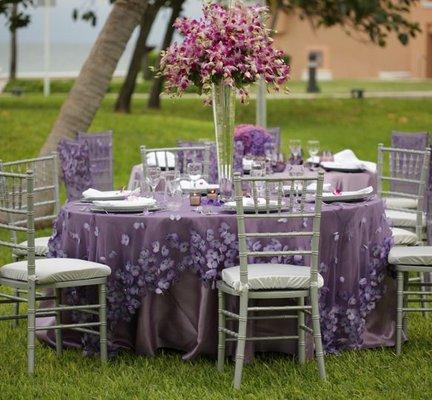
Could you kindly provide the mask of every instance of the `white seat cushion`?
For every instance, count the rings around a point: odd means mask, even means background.
[[[393,226],[400,227],[407,227],[416,228],[416,223],[417,215],[414,213],[401,211],[391,210],[385,210],[386,216],[392,222]],[[423,212],[422,225],[424,227],[426,227],[426,217]]]
[[[387,197],[383,198],[386,207],[391,208],[401,208],[412,209],[416,209],[418,203],[416,199],[405,198],[389,197]]]
[[[432,265],[432,246],[394,246],[389,253],[388,260],[390,264],[399,265]]]
[[[51,237],[38,237],[40,238],[35,238],[35,255],[37,256],[44,257],[47,255],[48,251],[48,242],[50,238]],[[22,249],[15,249],[14,248],[13,253],[19,256],[25,256],[27,253],[27,251]],[[27,241],[26,241],[19,243],[20,245],[27,246]]]
[[[419,242],[418,241],[417,235],[413,232],[400,228],[394,228],[396,227],[392,228],[391,229],[395,245],[399,245],[410,246],[415,245]]]
[[[286,264],[250,264],[248,267],[248,279],[249,289],[255,290],[264,289],[305,289],[310,287],[310,268],[303,266],[297,266]],[[238,291],[241,289],[240,274],[240,267],[236,266],[222,270],[222,280],[228,285]],[[322,287],[324,283],[322,276],[318,273],[318,287]]]
[[[40,284],[45,284],[77,280],[84,280],[105,277],[111,274],[111,269],[105,265],[93,262],[78,259],[60,258],[51,258],[47,259],[36,259],[35,263],[36,277],[36,282]],[[22,281],[27,281],[27,260],[8,264],[0,268],[0,277],[10,279]]]

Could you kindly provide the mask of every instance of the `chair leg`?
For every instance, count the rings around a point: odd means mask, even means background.
[[[35,312],[36,305],[35,296],[35,287],[34,282],[29,284],[28,294],[28,305],[27,328],[28,333],[27,346],[28,370],[28,375],[33,375],[35,371],[35,321],[36,323]]]
[[[303,311],[298,311],[298,359],[300,364],[304,364],[305,362],[306,357],[305,350],[305,336],[306,332],[301,327],[305,325],[305,315]],[[304,306],[305,302],[305,301],[304,297],[300,297],[298,300],[298,306]]]
[[[312,322],[313,333],[315,349],[315,354],[317,361],[319,372],[321,379],[326,380],[326,374],[324,357],[321,334],[319,314],[318,291],[316,287],[312,287],[310,291],[311,293]]]
[[[59,329],[55,329],[55,333],[56,349],[57,356],[61,356],[63,350],[62,335],[62,328],[57,328]],[[56,288],[55,291],[55,307],[59,307],[61,303],[61,289]],[[56,311],[55,319],[56,323],[56,325],[61,325],[61,311]]]
[[[420,303],[422,308],[426,308],[428,304],[427,301],[427,295],[421,295],[421,299]],[[425,274],[421,272],[420,274],[419,272],[420,282],[422,284],[426,283],[425,282]],[[426,311],[422,311],[422,316],[427,318],[428,317],[428,313]],[[420,290],[423,292],[425,292],[426,291],[425,286],[422,285]]]
[[[407,315],[408,313],[404,312],[402,314],[402,330],[407,336],[408,330],[408,324]],[[403,288],[408,288],[409,280],[409,278],[408,273],[404,273],[406,274],[403,274]],[[408,296],[403,296],[403,308],[404,308],[408,307]]]
[[[18,301],[14,303],[13,309],[13,313],[16,317],[19,315],[20,309],[20,302]],[[18,327],[19,321],[19,319],[17,318],[13,320],[12,321],[12,325],[14,328]],[[15,289],[14,292],[14,296],[19,297],[20,297],[20,291],[19,289]]]
[[[404,273],[400,271],[397,271],[397,300],[396,331],[396,353],[398,356],[401,352],[402,335],[403,305],[403,297],[404,284],[403,286],[404,276],[403,278]]]
[[[218,353],[217,368],[219,372],[222,372],[224,367],[226,338],[226,334],[220,329],[226,327],[226,318],[222,311],[225,310],[225,294],[222,290],[218,290],[218,323],[219,327],[218,340]]]
[[[242,377],[242,373],[244,361],[244,355],[246,338],[247,320],[248,310],[247,312],[248,304],[248,291],[243,291],[240,296],[239,322],[239,326],[237,342],[236,357],[235,367],[234,384],[234,389],[240,389]]]
[[[107,343],[107,332],[106,309],[106,284],[102,284],[98,286],[99,302],[100,306],[99,313],[99,319],[100,325],[99,329],[100,337],[100,355],[102,363],[106,363],[108,358]]]

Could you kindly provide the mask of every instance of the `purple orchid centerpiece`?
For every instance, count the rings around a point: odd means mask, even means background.
[[[219,179],[231,179],[233,159],[233,137],[235,113],[235,101],[236,91],[240,96],[243,103],[248,97],[247,86],[260,79],[277,89],[289,79],[289,67],[286,63],[283,52],[274,48],[270,30],[266,28],[267,7],[249,6],[241,2],[235,2],[231,7],[216,3],[204,4],[203,15],[200,19],[181,18],[175,22],[174,26],[184,38],[182,43],[173,43],[162,55],[160,66],[160,73],[165,79],[166,92],[180,96],[190,85],[195,85],[201,93],[207,95],[207,104],[212,97],[216,136]]]

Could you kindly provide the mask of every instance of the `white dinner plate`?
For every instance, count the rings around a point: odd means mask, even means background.
[[[223,204],[222,209],[226,211],[235,212],[236,210],[236,202],[234,201],[230,201]],[[279,210],[279,208],[277,200],[270,200],[269,205],[269,207],[268,207],[270,211],[274,212]],[[254,213],[256,210],[255,206],[253,204],[246,204],[242,207],[244,207],[244,212],[249,213]],[[258,204],[257,208],[259,213],[260,212],[266,212],[267,208],[266,203],[262,203],[264,204]],[[286,205],[283,201],[281,207],[282,210],[286,209]]]
[[[131,193],[131,191],[127,190],[123,191],[119,190],[117,191],[104,191],[103,194],[99,195],[90,196],[82,197],[81,202],[106,201],[115,200],[123,200],[127,198]]]
[[[347,192],[343,192],[340,194],[327,193],[323,193],[323,197],[322,198],[323,202],[327,203],[338,202],[351,202],[360,201],[364,200],[372,195],[374,190],[372,186],[368,187],[358,191]],[[315,196],[311,196],[306,200],[311,202],[315,201]]]
[[[333,161],[324,161],[319,164],[324,168],[324,169],[329,171],[350,172],[361,172],[365,169],[359,164],[354,162],[346,162],[342,163]]]

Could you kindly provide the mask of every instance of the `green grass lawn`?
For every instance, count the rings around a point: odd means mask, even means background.
[[[403,348],[403,355],[397,358],[392,349],[380,349],[365,351],[346,351],[339,355],[326,357],[329,380],[325,383],[320,382],[314,361],[301,368],[289,357],[278,355],[262,355],[245,368],[242,392],[235,392],[231,387],[234,366],[231,362],[223,374],[217,374],[214,360],[202,358],[193,362],[181,362],[181,354],[170,351],[162,351],[154,358],[124,354],[112,360],[103,369],[96,359],[86,358],[78,350],[68,350],[62,358],[57,359],[54,351],[43,345],[37,345],[37,376],[31,379],[26,374],[26,332],[24,323],[17,329],[12,329],[9,323],[3,322],[0,328],[0,399],[228,399],[232,398],[251,399],[431,399],[432,389],[429,382],[432,375],[432,319],[425,320],[418,316],[410,316],[410,340]],[[374,160],[377,142],[389,143],[391,130],[428,130],[432,125],[432,100],[405,100],[371,99],[362,101],[352,100],[269,100],[269,125],[282,127],[283,141],[287,143],[288,138],[319,139],[323,147],[334,151],[352,147],[361,158]],[[92,132],[109,128],[114,129],[115,183],[117,187],[126,184],[131,166],[139,162],[139,145],[161,146],[174,144],[177,138],[198,139],[212,136],[211,109],[204,107],[200,100],[164,100],[161,112],[147,111],[144,100],[136,100],[132,115],[120,115],[111,113],[114,100],[110,99],[103,104],[91,127]],[[38,95],[25,95],[19,98],[0,95],[0,159],[9,160],[37,155],[64,99],[64,95],[56,95],[47,100]],[[237,122],[254,122],[254,102],[237,108]],[[0,264],[9,261],[7,252],[1,251]],[[6,313],[4,306],[0,313]]]

